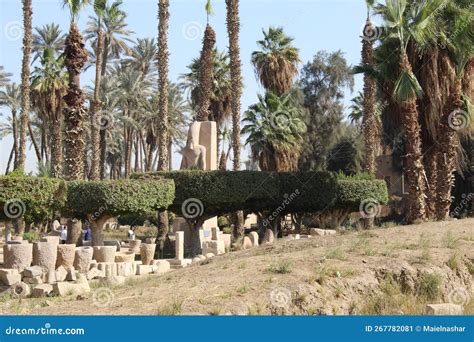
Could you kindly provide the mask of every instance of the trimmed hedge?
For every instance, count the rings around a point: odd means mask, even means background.
[[[238,210],[262,211],[269,210],[278,210],[279,214],[298,212],[317,212],[325,209],[347,207],[357,211],[362,202],[368,200],[375,200],[384,205],[388,198],[385,182],[381,180],[370,180],[369,176],[359,177],[346,177],[342,179],[334,173],[326,172],[288,172],[284,173],[249,171],[205,171],[183,170],[183,171],[136,174],[131,177],[138,179],[150,179],[163,177],[169,179],[173,179],[176,185],[176,198],[169,209],[182,216],[182,205],[188,199],[198,199],[202,205],[202,215],[207,216],[217,215]]]
[[[57,179],[22,176],[13,176],[0,176],[0,220],[7,220],[23,217],[27,223],[35,223],[43,221],[53,215],[54,211],[60,209],[64,206],[66,199],[66,183],[61,180]]]
[[[68,183],[68,192],[66,208],[76,214],[89,214],[97,217],[105,215],[116,216],[124,214],[147,214],[154,211],[167,208],[174,201],[174,183],[172,180],[160,179],[155,180],[124,180],[102,181],[74,181]]]

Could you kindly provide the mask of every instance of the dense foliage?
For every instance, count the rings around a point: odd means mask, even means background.
[[[130,180],[100,181],[88,182],[80,181],[70,182],[68,185],[68,195],[66,207],[76,213],[85,214],[94,214],[95,216],[108,215],[114,216],[122,214],[129,214],[133,213],[142,214],[147,214],[156,210],[166,208],[173,202],[174,196],[174,183],[170,180],[158,179],[160,180]]]
[[[0,219],[5,220],[22,218],[28,223],[44,221],[47,218],[52,216],[54,211],[63,207],[66,200],[66,187],[64,181],[56,179],[28,177],[24,176],[0,176]]]

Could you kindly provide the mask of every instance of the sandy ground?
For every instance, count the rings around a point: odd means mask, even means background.
[[[2,314],[65,315],[240,315],[295,314],[421,314],[426,302],[448,302],[453,290],[460,289],[466,313],[473,314],[472,278],[474,255],[474,218],[464,220],[375,229],[370,231],[348,232],[332,237],[319,237],[290,241],[279,241],[275,244],[227,254],[161,276],[155,275],[130,278],[124,286],[112,287],[97,283],[93,284],[91,293],[82,297],[31,299],[17,300],[5,295],[0,302]],[[435,274],[441,281],[435,284],[437,291],[429,300],[401,289],[400,285],[422,289],[424,274]],[[399,282],[394,285],[386,281],[387,274]]]

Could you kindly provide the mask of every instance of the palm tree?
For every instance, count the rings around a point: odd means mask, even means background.
[[[8,117],[7,122],[0,122],[0,140],[7,136],[15,134],[16,129],[13,128],[12,117]],[[12,146],[7,163],[6,169],[5,170],[5,174],[8,174],[10,170],[10,166],[14,158],[15,152],[15,146]],[[2,113],[0,113],[0,118],[2,115]],[[15,139],[14,142],[15,144]]]
[[[99,130],[100,126],[98,123],[98,116],[101,110],[100,91],[101,76],[103,51],[104,47],[104,38],[102,28],[102,23],[106,8],[107,0],[94,0],[94,11],[96,15],[97,25],[97,41],[95,54],[96,58],[95,85],[93,98],[90,111],[91,121],[91,159],[90,180],[98,180],[100,176],[100,143]]]
[[[270,90],[278,95],[284,94],[290,91],[293,85],[293,81],[298,73],[298,65],[300,61],[299,50],[292,46],[293,38],[286,36],[282,28],[269,27],[268,31],[263,30],[264,39],[256,42],[262,51],[256,51],[252,53],[252,60],[258,80],[266,90]]]
[[[157,52],[157,45],[154,38],[138,38],[135,44],[130,51],[130,57],[123,60],[125,64],[129,65],[142,73],[143,77],[147,77],[150,73],[151,74],[155,72],[155,67],[154,62],[156,58]]]
[[[209,111],[212,92],[213,68],[213,61],[214,47],[216,43],[216,34],[209,22],[209,18],[212,13],[211,0],[207,0],[206,6],[207,22],[203,40],[203,46],[201,54],[201,60],[200,87],[199,104],[197,110],[197,121],[208,121],[210,117],[210,111]]]
[[[22,95],[20,125],[19,148],[19,155],[15,169],[23,173],[26,157],[26,146],[27,132],[30,110],[30,85],[29,81],[30,73],[30,58],[32,46],[32,0],[23,0],[23,27],[24,31],[23,46],[23,55],[21,77],[21,91]]]
[[[427,46],[429,42],[435,39],[436,18],[444,0],[434,0],[427,3],[415,4],[409,9],[406,0],[387,0],[385,5],[379,6],[379,11],[383,15],[387,28],[396,38],[399,57],[399,75],[394,87],[394,96],[400,106],[402,123],[404,128],[406,140],[405,149],[406,173],[409,193],[407,197],[409,208],[407,219],[409,223],[425,219],[426,213],[425,193],[426,191],[425,174],[422,157],[419,115],[417,108],[417,97],[422,96],[422,90],[415,76],[407,53],[409,43],[413,40],[421,46]]]
[[[303,135],[306,130],[306,126],[302,118],[302,113],[300,108],[293,103],[292,93],[287,95],[279,96],[269,90],[265,97],[258,95],[259,102],[253,105],[245,112],[243,121],[245,125],[242,129],[242,134],[248,134],[246,141],[246,145],[250,145],[253,160],[259,162],[260,169],[263,171],[276,171],[280,172],[293,171],[297,170]]]
[[[67,92],[68,86],[68,82],[67,75],[64,69],[64,58],[55,58],[55,53],[53,48],[47,48],[44,52],[41,61],[41,67],[36,67],[32,74],[32,102],[37,111],[48,125],[51,151],[51,159],[50,161],[52,177],[59,178],[62,176],[63,157],[62,150],[62,123],[64,104],[63,98]]]
[[[33,61],[35,61],[42,56],[44,50],[48,49],[52,49],[56,55],[63,51],[64,47],[65,39],[66,35],[61,32],[60,26],[54,23],[47,24],[40,27],[35,27],[36,33],[33,34],[32,48],[32,52],[34,55]]]
[[[8,73],[4,71],[4,67],[0,65],[0,87],[4,87],[6,85],[10,82],[10,77],[13,75],[10,73]]]
[[[436,195],[436,218],[443,221],[449,217],[450,207],[452,202],[451,191],[454,184],[454,176],[456,156],[459,145],[458,130],[467,130],[469,135],[472,128],[467,115],[468,110],[464,111],[465,107],[463,100],[462,83],[467,65],[474,55],[474,48],[472,43],[473,29],[469,24],[472,19],[472,14],[468,13],[464,14],[458,13],[451,25],[452,29],[456,33],[448,43],[448,45],[455,68],[455,79],[450,92],[450,98],[445,109],[440,121],[439,136],[439,147],[437,177],[441,181],[437,183]]]
[[[70,29],[66,41],[65,49],[64,53],[65,57],[65,63],[69,76],[69,85],[67,94],[64,98],[68,108],[65,114],[65,177],[69,180],[84,179],[84,153],[85,149],[84,122],[85,111],[84,104],[85,97],[81,88],[80,79],[81,73],[88,57],[83,38],[77,26],[77,19],[81,10],[88,5],[89,0],[64,0],[64,6],[67,6],[70,12]]]
[[[229,51],[231,67],[231,87],[232,91],[230,100],[232,113],[232,137],[233,159],[233,171],[239,171],[241,166],[240,153],[241,146],[240,137],[240,124],[241,119],[240,115],[241,107],[242,85],[240,49],[239,40],[240,26],[239,5],[239,0],[226,0],[226,9],[227,11],[226,20],[229,42]],[[238,242],[243,241],[244,232],[245,234],[243,211],[238,211],[233,215],[234,227],[233,236],[234,240]]]
[[[5,106],[10,109],[11,117],[11,131],[13,138],[13,144],[12,151],[14,155],[14,165],[18,164],[19,153],[18,144],[18,125],[16,116],[18,111],[21,107],[21,89],[17,84],[13,83],[5,85],[5,90],[0,91],[0,106]]]
[[[126,22],[127,14],[120,8],[123,2],[120,0],[116,0],[111,5],[106,7],[102,22],[104,35],[104,46],[102,56],[102,65],[101,76],[104,77],[107,71],[108,64],[111,60],[119,58],[121,54],[130,52],[127,42],[132,41],[128,38],[133,32],[127,29],[127,24]],[[104,180],[105,174],[105,164],[107,155],[106,151],[107,145],[107,130],[104,126],[100,131],[100,178]],[[98,40],[97,34],[99,23],[96,17],[91,17],[86,30],[85,39],[90,40],[93,48],[97,46]]]

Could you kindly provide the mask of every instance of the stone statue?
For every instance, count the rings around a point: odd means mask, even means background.
[[[181,165],[181,169],[189,169],[195,167],[201,170],[206,170],[206,149],[203,145],[199,145],[200,126],[200,122],[194,122],[191,126],[188,133],[187,143],[182,152],[183,157]]]

